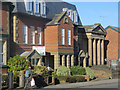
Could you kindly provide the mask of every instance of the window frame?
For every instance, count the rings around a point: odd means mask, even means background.
[[[31,36],[30,40],[31,44],[35,44],[35,27],[34,26],[30,26],[30,30],[31,34],[30,36]]]
[[[23,33],[22,35],[23,39],[22,37],[23,44],[28,44],[28,29],[27,25],[23,25],[23,30],[22,34]]]
[[[71,30],[69,28],[67,31],[67,43],[70,47],[71,43]]]
[[[63,28],[61,28],[61,45],[65,45],[65,29]]]
[[[42,30],[41,27],[37,27],[38,33],[39,38],[38,36],[39,40],[38,38],[38,44],[41,45],[42,45],[42,32],[41,34]]]

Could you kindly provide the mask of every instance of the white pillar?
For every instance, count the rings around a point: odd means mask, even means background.
[[[89,58],[89,66],[92,66],[92,39],[90,37],[88,40],[88,46]]]
[[[94,39],[93,44],[93,65],[96,65],[96,39]]]
[[[102,40],[101,45],[101,64],[104,65],[104,40]]]
[[[99,38],[97,45],[97,64],[100,65],[100,61],[101,57],[100,59],[101,55],[101,47],[100,40]]]

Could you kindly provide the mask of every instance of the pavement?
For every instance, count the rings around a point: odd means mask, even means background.
[[[114,83],[118,83],[118,79],[108,79],[108,80],[94,81],[85,82],[75,83],[68,83],[64,84],[52,85],[44,87],[45,88],[76,88],[90,86],[91,86],[95,85],[93,86],[97,85],[110,84]],[[117,86],[116,88],[118,88]]]

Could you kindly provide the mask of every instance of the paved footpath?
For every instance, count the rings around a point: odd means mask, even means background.
[[[95,81],[86,82],[74,83],[61,84],[55,85],[51,85],[43,88],[78,88],[88,86],[98,85],[107,84],[114,83],[118,83],[118,79],[111,79],[107,80]],[[117,88],[117,87],[116,86],[116,88]]]

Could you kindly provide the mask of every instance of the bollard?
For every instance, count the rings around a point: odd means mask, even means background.
[[[12,89],[14,87],[13,82],[14,81],[13,78],[13,72],[9,72],[8,74],[9,80],[9,89]]]
[[[20,71],[19,74],[19,87],[24,87],[24,80],[25,82],[24,77],[24,71]]]

